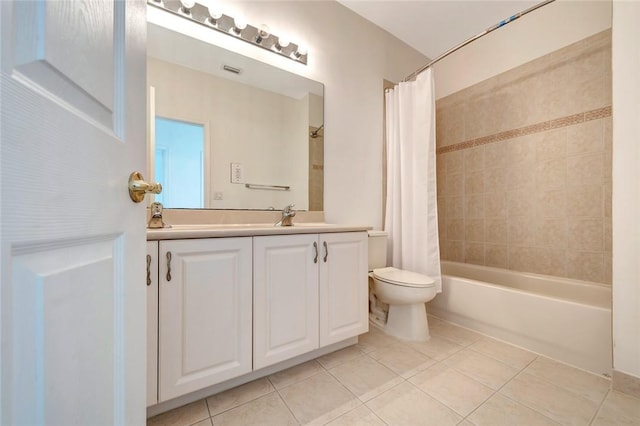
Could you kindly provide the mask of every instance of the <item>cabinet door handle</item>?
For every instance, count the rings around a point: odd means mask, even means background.
[[[314,263],[317,263],[318,261],[318,247],[317,242],[313,242],[314,252]]]
[[[150,269],[151,261],[152,260],[150,255],[147,255],[146,257],[147,275],[146,282],[147,286],[150,286],[151,284],[151,273]]]
[[[326,241],[323,241],[323,245],[325,252],[324,258],[323,259],[326,264],[328,257],[328,246]]]
[[[172,255],[170,251],[166,253],[167,265],[167,272],[166,277],[167,281],[171,281],[172,277],[171,276],[171,263]]]

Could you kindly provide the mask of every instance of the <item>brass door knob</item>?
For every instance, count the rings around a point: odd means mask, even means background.
[[[145,182],[143,177],[140,172],[132,172],[129,178],[128,184],[129,194],[131,198],[134,202],[139,203],[144,200],[145,193],[149,193],[160,194],[162,190],[162,185],[159,183],[149,183]]]

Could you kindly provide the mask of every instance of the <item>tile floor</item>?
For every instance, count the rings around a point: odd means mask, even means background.
[[[308,424],[319,425],[491,425],[640,425],[640,400],[610,390],[610,381],[510,345],[485,337],[430,316],[431,339],[424,343],[409,343],[396,340],[371,327],[370,332],[360,337],[358,344],[149,419],[147,426],[290,425]]]

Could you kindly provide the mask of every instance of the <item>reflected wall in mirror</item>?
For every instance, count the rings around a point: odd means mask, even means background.
[[[323,85],[319,83],[153,24],[148,24],[148,83],[150,87],[150,159],[152,179],[161,182],[167,194],[156,198],[167,208],[255,209],[259,210],[280,209],[293,202],[299,210],[322,211],[324,168]],[[203,143],[189,142],[202,137]],[[178,134],[180,128],[185,129],[188,134]],[[234,68],[238,73],[224,70]]]

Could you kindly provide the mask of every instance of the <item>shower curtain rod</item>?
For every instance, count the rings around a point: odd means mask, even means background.
[[[546,0],[538,4],[537,4],[506,19],[459,44],[440,55],[412,73],[403,80],[401,81],[406,82],[415,78],[417,75],[426,70],[439,61],[465,46],[499,28],[514,21],[515,20],[535,10],[555,1],[556,0]]]

